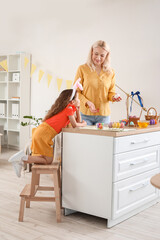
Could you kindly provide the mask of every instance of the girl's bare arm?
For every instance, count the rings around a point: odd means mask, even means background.
[[[84,121],[80,122],[77,122],[74,115],[70,116],[69,115],[69,119],[71,124],[73,128],[78,127],[82,127],[87,125],[88,124]]]

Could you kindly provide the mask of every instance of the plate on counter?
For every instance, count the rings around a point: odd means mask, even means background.
[[[125,132],[129,131],[136,130],[132,128],[131,129],[117,128],[115,128],[103,127],[103,129],[99,129],[95,126],[87,126],[85,127],[78,127],[81,129],[96,130],[107,131],[111,131],[118,132],[127,131]]]

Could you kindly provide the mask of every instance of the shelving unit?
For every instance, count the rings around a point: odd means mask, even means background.
[[[20,53],[18,54],[13,54],[0,56],[0,62],[6,60],[7,60],[8,72],[0,68],[0,105],[1,103],[0,110],[0,126],[2,125],[4,129],[3,138],[3,144],[9,148],[13,148],[20,149],[24,148],[25,145],[29,138],[29,127],[22,127],[20,123],[23,121],[23,115],[30,115],[30,63],[31,55],[24,53]],[[24,64],[25,61],[25,57],[27,57],[29,61],[26,68]],[[20,77],[15,79],[14,77],[15,75]]]

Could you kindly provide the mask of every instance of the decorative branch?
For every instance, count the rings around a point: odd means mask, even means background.
[[[126,94],[127,98],[132,98],[132,96],[126,92],[116,84],[114,85],[122,91],[122,92]],[[147,112],[147,109],[145,107],[141,107],[139,102],[137,101],[133,98],[133,101],[137,103],[143,110]]]

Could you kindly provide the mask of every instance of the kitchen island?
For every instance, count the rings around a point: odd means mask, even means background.
[[[159,191],[150,184],[150,178],[154,175],[160,172],[160,124],[159,124],[142,129],[138,128],[126,128],[122,131],[111,131],[106,128],[102,130],[98,130],[94,126],[81,128],[67,128],[63,129],[62,166],[62,205],[65,209],[66,214],[72,210],[81,212],[107,219],[107,228],[111,227],[136,214],[159,201]]]

